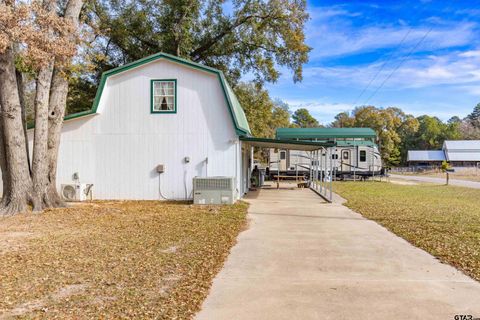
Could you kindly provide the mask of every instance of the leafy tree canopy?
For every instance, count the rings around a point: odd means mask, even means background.
[[[281,101],[273,101],[266,90],[258,83],[240,83],[235,89],[236,95],[244,110],[253,135],[257,137],[262,137],[273,138],[275,135],[275,130],[280,127],[290,127],[290,115],[288,111],[288,105]]]
[[[303,128],[308,128],[319,127],[320,125],[318,121],[310,114],[308,110],[304,108],[300,108],[295,111],[292,116],[293,122],[296,126]]]
[[[158,52],[165,52],[213,67],[223,71],[231,84],[235,86],[241,76],[248,73],[254,76],[255,82],[275,82],[280,75],[279,67],[285,67],[293,72],[293,81],[302,80],[302,65],[307,62],[310,49],[305,42],[304,26],[308,18],[305,0],[232,0],[233,9],[226,9],[225,1],[210,0],[93,0],[86,18],[97,34],[83,62],[93,64],[93,70],[88,77],[84,75],[75,82],[79,88],[88,88],[92,81],[96,87],[101,72]],[[69,100],[70,106],[94,99],[89,90],[86,95],[74,90]]]
[[[138,59],[161,51],[182,57],[223,70],[232,79],[237,79],[242,74],[252,72],[258,81],[276,81],[279,75],[276,65],[285,66],[293,71],[294,80],[302,80],[302,65],[307,62],[310,49],[305,43],[304,26],[308,18],[305,0],[234,0],[232,13],[225,10],[224,1],[212,0],[95,0],[93,8],[93,20],[97,25],[97,30],[104,30],[103,37],[96,44],[99,51],[109,58],[106,63],[114,66]]]

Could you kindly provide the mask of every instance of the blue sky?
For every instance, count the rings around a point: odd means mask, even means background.
[[[293,111],[304,106],[323,124],[330,123],[339,112],[352,110],[355,106],[367,104],[381,107],[396,106],[416,116],[424,114],[434,115],[445,121],[454,115],[465,117],[480,100],[480,1],[457,1],[453,0],[433,1],[323,1],[308,1],[310,20],[306,27],[307,43],[312,48],[309,63],[304,66],[304,80],[300,83],[293,84],[291,73],[285,70],[277,83],[266,85],[271,96],[286,101]]]

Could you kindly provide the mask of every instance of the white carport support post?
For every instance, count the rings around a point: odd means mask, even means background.
[[[324,192],[323,191],[323,170],[324,172],[323,163],[323,156],[324,150],[323,146],[321,150],[320,148],[320,156],[318,160],[318,162],[320,169],[320,178],[319,176],[320,182],[319,180],[320,188],[320,193]]]
[[[328,166],[328,161],[330,160],[331,162],[332,158],[332,154],[331,149],[326,149],[325,164],[325,177],[323,183],[323,194],[326,199],[327,195],[327,191],[328,183],[328,179],[331,179],[331,173]]]
[[[312,181],[313,173],[313,151],[310,151],[309,154],[309,185],[313,187],[313,179]]]
[[[330,157],[330,193],[329,198],[331,203],[332,201],[332,196],[333,180],[333,157]],[[333,148],[330,149],[334,150]],[[335,152],[334,154],[336,154]]]
[[[315,188],[319,189],[318,188],[318,150],[315,150]]]
[[[254,167],[254,147],[252,146],[250,146],[250,167],[252,171]]]
[[[327,198],[328,186],[328,179],[332,179],[332,151],[329,147],[327,150],[327,157],[325,157],[325,175],[323,193],[324,197]],[[330,160],[330,167],[328,164]]]

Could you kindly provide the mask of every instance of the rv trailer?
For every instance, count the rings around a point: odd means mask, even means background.
[[[332,141],[337,144],[330,153],[322,152],[317,155],[307,151],[274,149],[270,149],[269,154],[269,172],[271,177],[276,175],[291,176],[304,176],[309,177],[310,173],[310,167],[316,162],[320,163],[325,171],[329,172],[332,167],[336,178],[343,179],[353,177],[363,178],[378,175],[382,173],[383,169],[381,157],[376,141],[376,134],[372,129],[368,128],[279,128],[276,133],[277,139],[287,140],[288,139],[306,141]],[[323,175],[319,171],[318,175]]]

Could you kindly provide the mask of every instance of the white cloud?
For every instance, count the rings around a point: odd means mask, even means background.
[[[466,51],[459,54],[459,56],[469,58],[476,57],[480,57],[480,50],[468,50],[470,51]]]
[[[343,7],[319,7],[312,9],[311,20],[307,28],[307,42],[314,48],[310,55],[311,59],[341,56],[369,52],[385,48],[394,48],[404,40],[399,51],[409,51],[428,31],[427,37],[418,50],[433,50],[470,44],[476,36],[475,23],[469,22],[457,22],[453,23],[443,20],[435,22],[436,26],[429,33],[430,26],[410,26],[404,21],[400,22],[400,26],[392,24],[374,24],[360,28],[352,24],[351,19],[344,19],[362,15],[358,13],[349,11]]]
[[[386,78],[390,77],[383,87],[406,88],[417,88],[441,85],[449,85],[458,86],[468,84],[480,84],[480,55],[472,54],[465,54],[465,52],[456,52],[439,56],[433,56],[419,57],[406,61],[397,69],[402,60],[400,59],[387,63],[376,79],[371,85],[371,89],[378,87]],[[367,85],[375,74],[380,70],[383,62],[379,61],[372,64],[366,65],[327,67],[306,67],[304,72],[305,82],[311,85],[315,85],[327,83],[335,83],[339,85],[347,85],[361,88]]]

